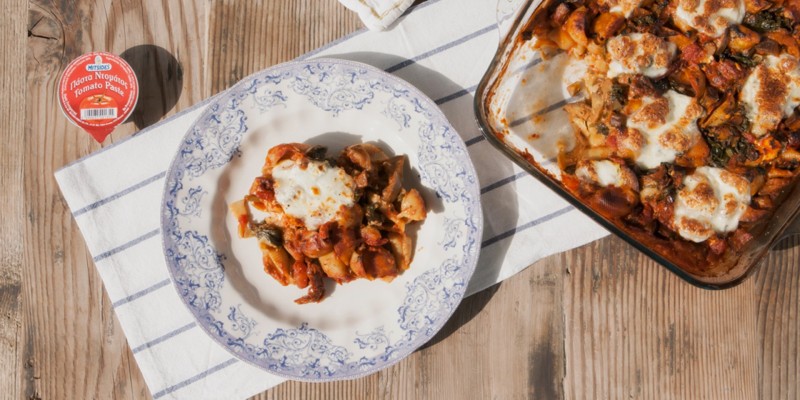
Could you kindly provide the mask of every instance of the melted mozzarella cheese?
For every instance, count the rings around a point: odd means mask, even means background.
[[[741,23],[745,14],[745,6],[743,0],[679,0],[675,15],[677,22],[708,36],[714,37],[718,37],[724,34],[726,29],[731,25]]]
[[[303,220],[309,230],[317,229],[321,225],[334,219],[342,206],[349,207],[353,205],[355,200],[354,191],[355,184],[353,178],[342,169],[337,167],[331,167],[327,163],[308,160],[306,166],[291,160],[283,160],[272,169],[275,197],[287,215]]]
[[[600,0],[600,4],[606,5],[609,7],[609,11],[616,13],[621,14],[628,18],[635,9],[639,7],[643,0]]]
[[[691,97],[669,90],[662,97],[656,98],[647,96],[642,99],[642,106],[629,117],[627,124],[628,128],[637,129],[644,138],[646,143],[642,146],[636,159],[636,163],[642,168],[651,169],[656,167],[665,162],[669,163],[674,161],[677,155],[686,151],[695,144],[700,135],[696,122],[704,113],[702,107]]]
[[[575,172],[577,177],[585,181],[595,183],[603,187],[612,186],[623,187],[623,176],[620,165],[614,162],[607,160],[591,160],[589,161],[583,161],[579,162]]]
[[[700,167],[691,175],[684,178],[683,187],[678,193],[675,200],[673,222],[677,232],[684,238],[698,243],[706,240],[716,233],[724,233],[733,231],[737,228],[741,217],[746,210],[750,202],[750,186],[747,180],[723,169],[710,167]]]
[[[754,68],[746,80],[740,92],[740,99],[745,106],[746,114],[751,123],[751,132],[757,136],[762,136],[776,129],[783,118],[792,114],[794,109],[800,104],[800,68],[796,59],[789,55],[783,54],[779,57],[768,55],[761,64]]]
[[[640,74],[650,77],[659,77],[664,75],[668,70],[669,65],[676,52],[676,45],[650,33],[631,33],[631,34],[615,36],[608,41],[607,45],[608,53],[610,58],[608,66],[608,77],[612,78],[624,74]]]

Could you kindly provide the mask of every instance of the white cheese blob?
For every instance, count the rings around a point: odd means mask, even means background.
[[[575,171],[575,175],[582,180],[589,182],[595,183],[603,187],[612,186],[623,187],[623,175],[620,164],[607,160],[590,160],[579,162]]]
[[[633,33],[615,36],[608,41],[607,46],[609,58],[607,77],[613,78],[622,74],[639,74],[654,78],[662,76],[667,73],[670,63],[676,52],[676,45],[650,33]]]
[[[635,9],[639,7],[643,0],[600,0],[600,4],[608,6],[610,12],[621,14],[628,18]]]
[[[724,233],[733,231],[738,227],[739,221],[750,203],[750,184],[746,179],[723,169],[711,167],[700,167],[692,174],[685,177],[683,181],[683,188],[679,190],[675,200],[673,222],[675,229],[683,238],[695,242],[703,242],[716,233]]]
[[[745,13],[745,6],[743,0],[679,0],[675,15],[676,23],[685,25],[685,27],[693,29],[701,33],[711,37],[717,37],[722,36],[730,25],[742,23]]]
[[[342,168],[329,166],[326,162],[321,162],[308,160],[307,165],[291,160],[284,160],[276,165],[272,170],[275,198],[286,214],[304,221],[305,225],[310,230],[314,230],[324,223],[334,220],[341,207],[349,207],[353,205],[355,200],[354,192],[355,182]]]
[[[700,135],[696,121],[705,114],[703,108],[691,97],[669,90],[661,97],[643,97],[641,106],[629,116],[627,123],[628,128],[638,130],[645,139],[646,143],[642,146],[636,159],[636,164],[643,168],[650,169],[658,167],[662,163],[670,163],[674,161],[677,155],[690,149],[696,142]]]
[[[800,68],[796,59],[788,54],[783,54],[778,57],[771,55],[766,56],[761,64],[754,68],[746,80],[740,92],[740,100],[745,106],[746,115],[751,122],[751,132],[755,135],[760,137],[776,129],[782,119],[792,114],[794,109],[800,104]]]

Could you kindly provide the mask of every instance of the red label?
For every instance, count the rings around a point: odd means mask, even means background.
[[[67,67],[61,79],[59,86],[60,103],[64,113],[70,120],[93,136],[98,142],[102,142],[113,130],[116,126],[125,121],[135,108],[138,97],[138,82],[132,68],[121,58],[112,54],[100,52],[91,52],[83,55],[72,61]]]

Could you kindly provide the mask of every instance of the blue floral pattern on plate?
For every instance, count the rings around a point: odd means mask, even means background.
[[[449,318],[462,298],[477,261],[482,230],[482,218],[477,178],[464,143],[432,101],[409,84],[370,66],[341,60],[320,59],[279,65],[250,76],[218,97],[197,120],[183,139],[167,175],[162,206],[162,236],[167,265],[178,293],[198,322],[211,337],[238,357],[275,374],[292,379],[319,381],[354,378],[371,373],[395,363],[429,340]],[[232,283],[225,264],[238,258],[238,254],[226,254],[212,232],[217,223],[212,208],[222,173],[233,161],[253,135],[262,135],[262,127],[282,118],[280,112],[291,113],[296,107],[307,107],[330,121],[386,119],[392,128],[387,134],[387,140],[399,138],[411,145],[422,185],[435,193],[443,209],[441,226],[423,225],[438,237],[428,260],[415,259],[405,283],[394,282],[403,293],[387,300],[392,306],[382,310],[375,321],[367,321],[358,328],[338,330],[303,320],[303,306],[288,311],[298,314],[290,322],[274,319],[256,311]]]

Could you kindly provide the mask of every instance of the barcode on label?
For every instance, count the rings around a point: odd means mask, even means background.
[[[117,117],[117,108],[99,108],[95,109],[81,109],[81,120],[87,120],[108,119]]]

